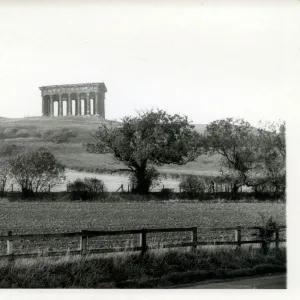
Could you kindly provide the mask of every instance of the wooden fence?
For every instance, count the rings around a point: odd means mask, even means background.
[[[23,258],[31,258],[41,256],[54,256],[77,255],[83,255],[99,253],[105,253],[129,251],[140,251],[143,256],[149,249],[184,247],[190,247],[191,251],[196,251],[198,246],[209,246],[228,245],[235,246],[239,249],[246,244],[260,244],[262,248],[263,248],[273,243],[275,244],[275,249],[278,250],[281,243],[286,242],[286,239],[280,239],[280,232],[285,230],[287,226],[281,226],[276,229],[273,239],[265,239],[243,240],[242,235],[243,230],[261,230],[262,227],[239,227],[215,228],[200,228],[196,227],[178,228],[141,229],[133,230],[107,231],[97,231],[83,230],[79,232],[66,233],[38,234],[13,235],[11,231],[8,232],[7,236],[0,236],[0,241],[7,241],[7,250],[5,255],[0,255],[0,259],[6,258],[10,259]],[[13,242],[19,240],[32,240],[43,239],[66,238],[69,237],[78,237],[80,242],[78,250],[64,251],[50,251],[42,253],[14,253]],[[127,247],[92,249],[88,249],[88,239],[93,237],[108,236],[119,236],[122,235],[139,235],[139,246],[135,247]],[[175,232],[189,232],[191,235],[191,241],[169,244],[157,247],[152,247],[150,248],[147,242],[147,234],[152,233],[173,233]],[[235,241],[198,241],[198,237],[201,232],[206,232],[209,231],[235,231]]]

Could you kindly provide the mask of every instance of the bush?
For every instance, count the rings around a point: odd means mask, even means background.
[[[53,143],[68,143],[72,137],[76,137],[77,135],[77,133],[75,133],[71,130],[67,128],[64,128],[59,131],[55,132],[54,132],[51,130],[47,130],[44,132],[41,135],[44,140],[49,141]]]
[[[7,128],[3,130],[3,134],[5,138],[14,138],[18,130],[16,129],[18,128]]]
[[[204,193],[206,188],[206,184],[205,180],[204,180],[198,176],[192,175],[186,175],[181,178],[180,185],[179,185],[183,192],[187,193],[187,194],[191,199],[199,197],[202,193]]]
[[[47,130],[41,133],[42,140],[43,139],[47,141],[49,140],[54,133],[52,130]]]
[[[27,129],[21,129],[20,131],[19,129],[15,135],[17,137],[22,138],[22,137],[24,138],[29,137],[29,133]]]
[[[164,189],[161,189],[160,195],[162,196],[163,200],[168,200],[173,198],[174,193],[174,189],[166,188],[162,188]]]
[[[264,240],[264,243],[262,245],[262,250],[265,254],[266,253],[269,251],[269,243],[272,239],[279,226],[277,222],[274,220],[272,216],[270,217],[266,220],[266,217],[262,214],[260,212],[260,217],[261,215],[263,225],[259,228],[258,233],[255,233],[254,236],[261,240]]]
[[[100,180],[96,178],[85,178],[84,180],[80,179],[77,179],[73,182],[68,185],[68,191],[70,191],[72,200],[82,200],[95,199],[100,197],[104,195],[103,194],[105,189],[104,183]]]
[[[42,135],[39,131],[35,131],[33,134],[33,137],[40,138],[42,137]]]
[[[11,156],[15,151],[17,147],[15,144],[7,144],[5,143],[0,145],[0,156]]]

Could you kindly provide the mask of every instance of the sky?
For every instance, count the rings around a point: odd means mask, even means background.
[[[300,71],[299,57],[300,45],[300,1],[295,0],[269,1],[235,1],[231,0],[191,1],[74,1],[32,1],[0,0],[0,117],[19,117],[38,116],[42,114],[42,104],[39,86],[91,82],[104,82],[108,90],[106,97],[106,118],[118,120],[126,115],[135,115],[137,111],[157,108],[188,116],[195,124],[206,124],[214,120],[230,117],[242,117],[254,124],[261,120],[284,120],[299,113],[294,109],[299,99],[298,86]]]

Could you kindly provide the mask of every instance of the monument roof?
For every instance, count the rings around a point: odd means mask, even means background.
[[[52,85],[42,86],[38,88],[41,90],[42,90],[46,88],[55,88],[62,87],[60,88],[74,87],[91,86],[98,86],[100,85],[103,89],[104,87],[105,92],[107,92],[107,89],[104,83],[102,82],[98,82],[96,83],[85,83],[69,84]]]

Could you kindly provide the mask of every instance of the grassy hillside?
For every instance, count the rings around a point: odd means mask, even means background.
[[[105,123],[111,126],[117,126],[118,122],[104,120],[94,116],[71,116],[69,117],[40,117],[18,118],[14,119],[10,118],[0,118],[0,138],[4,139],[6,143],[15,144],[19,152],[28,149],[33,149],[39,147],[46,147],[63,163],[69,168],[91,171],[116,169],[122,167],[110,154],[91,154],[86,152],[83,144],[92,141],[91,137],[91,133],[98,128],[101,124]],[[183,166],[171,165],[165,165],[160,168],[160,172],[173,173],[195,173],[203,175],[214,175],[218,173],[219,169],[219,156],[200,156],[197,161]],[[47,131],[58,132],[64,129],[70,129],[76,135],[67,143],[63,143],[57,144],[47,141],[43,138],[43,134]],[[200,132],[204,132],[206,124],[196,124],[195,129]]]

